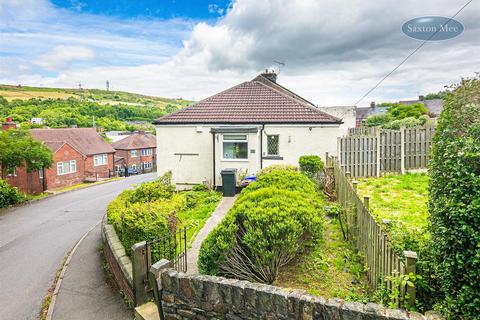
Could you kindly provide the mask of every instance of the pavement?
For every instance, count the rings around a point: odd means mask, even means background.
[[[33,202],[24,206],[0,212],[0,320],[22,320],[37,319],[41,306],[42,301],[54,281],[55,273],[62,263],[66,255],[83,235],[100,221],[105,212],[107,205],[122,191],[136,184],[154,179],[157,176],[153,173],[144,175],[132,176],[124,179],[73,191]]]
[[[187,253],[187,274],[197,274],[198,270],[197,265],[200,248],[203,241],[208,235],[221,221],[225,215],[230,209],[233,205],[237,197],[223,197],[217,207],[206,222],[195,238],[194,242],[190,248]]]
[[[110,286],[111,280],[108,280],[103,269],[103,262],[101,254],[102,243],[101,238],[101,223],[91,230],[79,245],[73,254],[70,262],[67,267],[56,298],[51,320],[77,320],[92,319],[105,320],[109,319],[116,320],[130,320],[134,318],[132,310],[129,310],[120,296],[117,288]]]

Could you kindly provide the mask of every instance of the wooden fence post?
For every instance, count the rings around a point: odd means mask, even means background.
[[[351,172],[349,171],[348,170],[345,174],[346,177],[349,181],[351,178]]]
[[[401,174],[404,174],[405,172],[405,139],[406,129],[405,127],[401,127],[400,130],[400,146],[401,170]]]
[[[364,196],[364,204],[367,210],[371,209],[370,208],[369,206],[370,198],[369,196]]]
[[[411,273],[416,274],[416,269],[417,253],[412,251],[404,251],[405,261],[405,272],[407,275]],[[408,295],[408,303],[411,307],[415,305],[416,295],[416,288],[414,287],[407,286],[406,290]]]
[[[376,176],[379,177],[380,177],[381,173],[381,129],[380,131],[379,129],[375,131],[376,143]]]
[[[356,193],[357,193],[358,187],[358,180],[357,182],[356,180],[352,182],[353,188],[355,192]]]
[[[138,306],[148,301],[147,290],[147,279],[148,269],[147,263],[149,264],[147,259],[150,259],[147,252],[147,244],[145,240],[141,242],[137,243],[132,246],[132,261],[134,296],[135,294],[135,305]]]

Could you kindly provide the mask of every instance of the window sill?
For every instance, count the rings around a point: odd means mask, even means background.
[[[248,159],[221,159],[221,161],[226,162],[247,162],[250,160]]]
[[[267,160],[281,160],[285,159],[281,156],[267,155],[268,156],[263,156],[262,159]]]

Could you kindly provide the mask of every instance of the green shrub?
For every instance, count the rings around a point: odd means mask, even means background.
[[[108,222],[112,224],[128,255],[130,255],[132,245],[138,242],[154,240],[175,232],[178,227],[190,226],[195,222],[197,226],[201,226],[215,208],[221,197],[216,193],[207,191],[193,191],[175,192],[175,187],[170,184],[170,172],[155,181],[144,183],[133,190],[125,190],[113,201],[109,205],[107,211]],[[153,260],[158,260],[160,257],[154,248],[152,254]],[[187,232],[188,237],[193,236],[195,230],[191,227]],[[163,257],[172,258],[167,256]]]
[[[192,187],[192,191],[208,191],[208,187],[206,185],[202,184],[197,184]]]
[[[168,172],[154,181],[145,183],[142,184],[140,188],[136,188],[129,196],[129,201],[133,203],[142,202],[150,202],[161,199],[170,199],[175,192],[175,186],[171,184],[171,172]]]
[[[377,114],[379,115],[375,115],[369,116],[366,120],[366,126],[368,127],[372,127],[381,126],[386,124],[393,120],[391,116],[387,114]]]
[[[287,190],[294,191],[298,191],[310,196],[316,196],[316,191],[315,184],[309,179],[304,175],[297,171],[283,170],[273,170],[272,172],[259,176],[255,182],[250,184],[249,186],[242,191],[242,195],[262,188],[272,187]]]
[[[286,171],[298,171],[299,169],[297,166],[285,164],[275,164],[264,168],[257,174],[257,178],[265,174],[269,173],[273,171],[279,170]]]
[[[320,157],[316,155],[304,155],[299,158],[299,161],[300,171],[308,175],[309,177],[313,177],[323,170],[324,166],[324,164]]]
[[[410,127],[421,126],[425,124],[427,120],[428,116],[422,116],[418,118],[413,117],[409,117],[398,120],[395,120],[390,122],[383,125],[382,124],[382,128],[387,129],[391,129],[398,130],[402,127]]]
[[[323,219],[313,183],[299,172],[276,170],[270,173],[261,175],[257,182],[251,184],[244,190],[220,224],[210,233],[201,246],[198,264],[199,270],[203,273],[213,275],[221,275],[265,283],[271,283],[275,280],[280,268],[286,265],[313,242],[321,238],[323,223]]]
[[[431,215],[433,252],[436,263],[436,274],[445,295],[445,308],[448,312],[448,318],[477,319],[480,312],[480,79],[476,78],[462,81],[452,92],[447,93],[434,141],[430,166],[431,181],[430,186],[430,211]]]
[[[4,180],[0,179],[0,208],[2,208],[10,206],[21,202],[25,200],[25,196],[21,193],[19,192],[18,188],[9,185],[6,180]]]

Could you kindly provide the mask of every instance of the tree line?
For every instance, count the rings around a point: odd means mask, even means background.
[[[9,116],[16,122],[27,128],[38,127],[38,125],[30,124],[31,118],[42,118],[45,125],[53,128],[70,127],[74,126],[79,127],[90,127],[95,126],[102,127],[106,130],[128,130],[132,131],[137,129],[135,125],[124,122],[127,121],[141,121],[150,122],[162,116],[177,110],[176,105],[167,105],[167,107],[162,109],[157,106],[118,104],[120,105],[100,104],[96,102],[84,101],[75,98],[61,99],[44,99],[14,100],[9,102],[4,98],[0,96],[0,114],[2,118]]]

